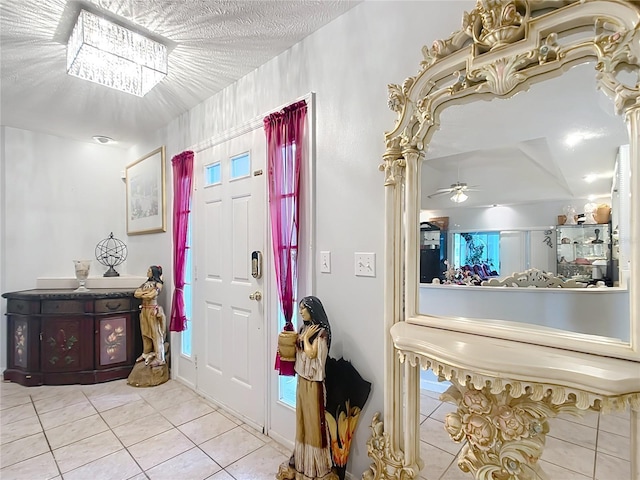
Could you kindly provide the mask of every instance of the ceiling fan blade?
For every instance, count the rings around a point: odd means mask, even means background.
[[[441,189],[441,190],[435,192],[427,196],[427,198],[431,198],[442,195],[451,193],[452,191],[452,189],[444,189],[446,190]]]
[[[454,188],[451,190],[458,191],[475,191],[475,188],[479,186],[480,185],[471,185],[461,184],[461,185]]]

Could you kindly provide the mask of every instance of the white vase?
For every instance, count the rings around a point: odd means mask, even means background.
[[[76,277],[79,283],[79,287],[73,291],[78,292],[84,292],[89,290],[85,286],[87,278],[88,278],[91,264],[91,260],[74,260],[75,272]]]

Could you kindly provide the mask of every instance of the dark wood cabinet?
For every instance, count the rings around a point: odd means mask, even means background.
[[[27,290],[2,294],[7,300],[7,368],[4,372],[4,379],[28,386],[40,385],[83,384],[97,383],[127,377],[142,350],[139,326],[139,300],[133,297],[133,289],[93,289],[88,292],[75,292],[71,290]]]

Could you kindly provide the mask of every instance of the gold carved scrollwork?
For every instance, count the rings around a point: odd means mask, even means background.
[[[379,170],[385,172],[385,186],[396,186],[402,178],[406,163],[402,155],[400,143],[401,144],[402,137],[398,136],[387,140],[387,146],[385,154],[383,156],[383,163],[379,165]]]
[[[463,48],[470,38],[472,39],[476,48],[476,53],[482,53],[500,46],[512,43],[524,38],[525,32],[525,25],[530,15],[530,2],[526,0],[477,0],[476,8],[469,12],[464,12],[462,22],[462,28],[446,39],[434,41],[431,47],[422,46],[423,60],[420,64],[420,72],[424,71],[439,59],[450,55]]]
[[[478,15],[477,9],[470,12],[464,12],[461,30],[454,33],[447,39],[434,41],[431,47],[422,46],[423,60],[420,64],[420,71],[424,71],[439,59],[447,56],[463,48],[467,41],[473,37],[473,26],[476,22]]]
[[[388,95],[388,105],[389,109],[397,113],[401,112],[406,102],[406,96],[404,95],[400,86],[396,84],[389,84],[388,87],[389,94]]]
[[[403,82],[402,86],[395,84],[389,84],[388,87],[389,94],[388,105],[389,109],[397,113],[401,113],[408,100],[408,94],[411,87],[415,81],[415,77],[409,77]]]
[[[556,60],[558,57],[558,52],[559,46],[557,42],[557,33],[550,33],[546,38],[544,42],[538,49],[538,60],[539,64],[541,64]]]
[[[401,451],[399,453],[392,451],[391,442],[388,433],[384,432],[384,427],[383,422],[379,419],[380,413],[375,413],[370,427],[372,434],[367,443],[368,456],[375,462],[362,475],[362,480],[409,480],[417,477],[418,469],[404,466],[404,458]]]
[[[596,78],[600,86],[614,101],[616,113],[620,113],[638,102],[640,95],[640,85],[638,84],[632,87],[621,84],[616,77],[616,71],[619,65],[634,64],[640,62],[640,25],[636,25],[633,30],[603,31],[607,25],[602,19],[595,23],[598,33],[594,41],[598,58]]]
[[[483,78],[486,79],[486,88],[497,95],[504,95],[508,93],[527,78],[525,74],[518,73],[522,66],[527,64],[534,55],[534,52],[528,52],[510,57],[500,59],[469,74],[469,77],[474,81],[478,81]]]
[[[473,35],[476,46],[480,52],[491,50],[502,45],[509,44],[524,38],[525,32],[525,24],[529,17],[529,2],[522,0],[478,0],[477,4],[473,27]]]
[[[467,88],[468,84],[467,78],[465,73],[459,71],[455,71],[453,75],[454,79],[456,80],[454,84],[452,85],[451,89],[453,92],[457,92],[466,88]]]
[[[490,387],[477,388],[468,382],[465,386],[454,383],[440,398],[457,405],[457,411],[448,414],[445,419],[445,428],[452,439],[456,442],[466,441],[458,460],[458,465],[464,472],[472,472],[476,480],[522,480],[546,478],[537,463],[543,452],[546,435],[549,431],[548,420],[562,413],[580,414],[579,410],[572,401],[556,406],[548,393],[542,400],[532,400],[529,395],[515,397],[511,396],[508,389],[498,394],[492,393]]]

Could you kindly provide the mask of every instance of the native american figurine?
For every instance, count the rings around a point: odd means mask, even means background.
[[[298,376],[296,396],[296,434],[294,450],[289,460],[280,466],[276,479],[281,480],[335,480],[344,479],[349,449],[360,411],[369,394],[371,385],[360,377],[350,363],[343,359],[336,360],[328,356],[331,343],[331,328],[323,306],[318,297],[308,296],[299,301],[299,311],[303,324],[298,333],[295,358],[295,372]],[[354,387],[359,389],[358,394],[353,393]]]

